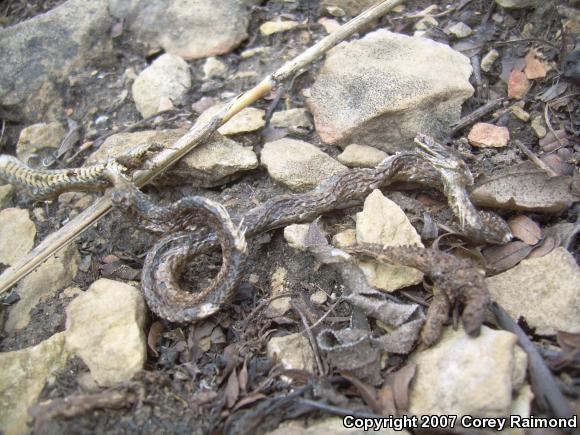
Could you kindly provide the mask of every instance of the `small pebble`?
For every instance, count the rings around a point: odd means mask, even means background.
[[[328,295],[324,291],[320,290],[314,293],[310,296],[310,300],[313,304],[318,305],[323,305],[326,303],[328,299]]]
[[[459,39],[468,37],[469,36],[474,33],[473,32],[473,31],[469,26],[462,22],[458,22],[450,27],[449,29],[449,33]]]
[[[492,49],[482,58],[480,68],[485,72],[490,72],[492,68],[493,64],[497,59],[499,57],[499,53],[496,49]]]

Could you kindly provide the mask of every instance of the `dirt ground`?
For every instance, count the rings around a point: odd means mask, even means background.
[[[214,344],[204,353],[195,335],[195,327],[162,322],[164,329],[154,351],[150,349],[145,371],[130,384],[118,387],[127,397],[126,404],[118,409],[94,409],[70,419],[56,418],[36,422],[34,433],[100,433],[121,434],[136,433],[262,433],[275,428],[284,419],[320,417],[326,413],[283,399],[292,391],[302,392],[303,398],[349,398],[348,407],[353,410],[368,411],[360,395],[338,375],[312,381],[298,379],[291,388],[276,377],[276,366],[265,356],[265,344],[272,333],[297,332],[303,329],[300,317],[291,310],[285,318],[268,319],[259,306],[270,297],[271,277],[278,266],[288,269],[287,290],[294,299],[302,301],[314,318],[322,316],[326,310],[309,303],[309,295],[321,289],[334,297],[341,294],[342,284],[335,272],[316,263],[312,257],[290,248],[279,229],[252,241],[246,273],[233,304],[211,319],[225,334],[225,344]],[[195,85],[186,104],[152,122],[140,125],[139,129],[188,127],[197,116],[190,105],[204,96],[215,97],[226,91],[236,94],[248,89],[262,77],[305,49],[326,32],[316,21],[323,15],[318,0],[289,2],[266,1],[252,13],[248,39],[236,50],[219,58],[233,71],[252,69],[258,73],[256,79],[215,81],[204,87]],[[64,106],[73,109],[75,120],[84,126],[96,112],[109,116],[109,122],[95,128],[84,128],[82,142],[99,139],[113,131],[138,123],[141,119],[130,97],[112,105],[124,89],[123,74],[128,68],[140,71],[161,53],[153,53],[146,60],[133,50],[122,35],[114,39],[114,57],[101,59],[75,76],[76,85],[68,90]],[[501,46],[503,57],[524,57],[532,45],[542,48],[557,64],[565,53],[548,45],[562,28],[555,6],[569,2],[544,1],[538,9],[507,12],[511,31],[534,22],[536,34],[544,37],[525,43],[505,43],[507,21],[490,25],[493,2],[472,0],[459,11],[438,18],[441,29],[450,20],[464,22],[476,30],[488,26],[486,44]],[[87,264],[74,280],[74,285],[84,289],[101,276],[100,267],[105,256],[113,254],[133,269],[140,270],[145,255],[153,240],[151,236],[137,230],[115,211],[78,238],[76,243]],[[231,213],[241,213],[286,190],[275,183],[264,170],[255,170],[222,187],[207,189],[194,186],[149,187],[144,190],[163,203],[170,203],[186,195],[203,195],[226,205]],[[57,296],[38,304],[28,327],[15,333],[0,335],[0,351],[16,350],[33,345],[64,329],[66,300]],[[87,370],[81,360],[75,358],[52,384],[45,387],[40,400],[63,398],[84,391],[78,376]],[[232,367],[247,367],[247,391],[264,397],[238,409],[226,407],[226,381]],[[6,24],[13,24],[55,7],[63,1],[5,0],[0,5],[0,14]],[[421,233],[425,195],[435,201],[445,201],[441,193],[414,189],[389,196],[401,205]],[[196,281],[200,287],[217,272],[221,258],[218,252],[196,259],[182,279],[189,285]],[[320,65],[317,61],[287,89],[277,107],[305,107],[301,90],[310,86]],[[475,174],[512,164],[514,157],[507,151],[481,151],[476,159],[468,163]],[[55,202],[42,205],[48,219],[37,226],[39,240],[61,227],[72,209]],[[260,36],[258,25],[281,15],[306,23],[300,29],[267,37]],[[353,215],[360,209],[351,209],[325,216],[324,225],[330,235],[354,226]],[[491,83],[484,74],[477,94],[463,106],[465,115],[485,103],[499,83]],[[512,138],[527,143],[538,141],[524,122],[509,116],[505,121]],[[23,125],[7,123],[0,145],[0,152],[12,153]],[[412,35],[414,19],[395,19],[391,14],[380,21],[379,25]],[[576,221],[578,209],[574,207],[560,216],[534,215],[542,225]],[[239,56],[244,49],[267,45],[274,50],[267,63],[256,57],[244,60]],[[341,327],[349,323],[350,308],[342,303],[327,319],[326,324]],[[250,146],[259,154],[265,140],[262,133],[238,135],[235,140]],[[340,152],[339,148],[323,144],[314,131],[298,138],[316,145],[333,157]],[[579,365],[572,364],[556,374],[574,378],[577,386],[566,392],[577,400]],[[418,11],[436,2],[444,10],[447,2],[435,0],[408,3],[407,11]],[[569,103],[571,132],[578,127],[578,99]],[[429,301],[429,296],[420,285],[407,291],[414,300]],[[18,194],[12,205],[32,210],[39,205]],[[438,223],[449,224],[453,215],[445,208],[433,215]],[[404,357],[393,357],[388,360],[384,372],[394,371],[404,363]],[[269,109],[274,95],[255,104],[258,108]],[[447,36],[439,29],[434,29],[434,38],[447,43]],[[81,153],[71,166],[80,166],[90,152]],[[536,96],[551,83],[538,83],[532,91]],[[195,72],[200,70],[204,59],[190,62]],[[527,111],[542,110],[542,102],[536,102]],[[0,325],[7,311],[0,309]],[[149,326],[160,320],[151,315]]]

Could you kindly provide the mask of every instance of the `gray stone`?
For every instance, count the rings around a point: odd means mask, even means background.
[[[262,151],[261,158],[262,165],[266,167],[270,176],[275,180],[295,191],[303,191],[315,187],[322,181],[334,175],[348,169],[312,144],[298,140],[284,138],[279,140],[266,143]]]
[[[29,252],[33,245],[36,233],[36,228],[29,216],[28,210],[17,208],[8,208],[0,211],[0,263],[7,265],[11,265]]]
[[[374,168],[389,155],[385,152],[369,146],[355,144],[351,144],[346,147],[342,153],[337,156],[337,160],[349,167],[361,167]]]
[[[514,268],[495,276],[485,279],[493,300],[497,302],[515,319],[523,317],[530,326],[536,328],[536,333],[552,335],[559,331],[575,333],[580,333],[580,269],[577,265],[573,256],[561,246],[544,257],[524,260]]]
[[[469,37],[472,33],[473,35],[473,30],[463,22],[458,22],[453,25],[448,29],[449,33],[459,39]]]
[[[313,304],[318,305],[323,305],[327,302],[328,298],[328,297],[327,293],[321,290],[314,292],[310,297],[310,300]]]
[[[258,130],[265,126],[265,110],[249,107],[242,110],[233,117],[218,129],[219,133],[225,136],[252,132]],[[198,122],[205,122],[220,112],[226,104],[222,103],[218,103],[203,112],[198,119]]]
[[[32,272],[21,280],[16,288],[16,290],[20,297],[19,301],[11,307],[5,327],[8,332],[24,328],[30,323],[30,312],[38,303],[42,299],[53,296],[59,290],[70,285],[78,270],[78,265],[80,260],[80,256],[75,244],[70,244],[64,249],[58,252],[49,258]]]
[[[162,99],[167,98],[176,104],[180,104],[191,86],[191,75],[188,64],[180,57],[170,54],[164,54],[154,61],[149,67],[142,71],[136,79],[132,86],[132,94],[138,110],[144,118],[146,118],[160,111],[160,107],[163,103]]]
[[[54,378],[55,373],[64,368],[68,359],[68,354],[64,347],[65,333],[58,333],[35,346],[15,351],[0,353],[0,432],[9,435],[23,434],[30,432],[27,423],[30,419],[28,411],[29,407],[35,404],[46,383]]]
[[[53,122],[48,124],[42,123],[34,124],[23,129],[20,134],[16,148],[16,153],[19,159],[26,163],[28,163],[30,157],[42,149],[47,148],[58,149],[63,138],[66,132],[63,126],[58,122]]]
[[[209,140],[195,148],[170,169],[166,176],[159,177],[153,183],[166,184],[176,184],[196,182],[200,185],[206,187],[212,187],[229,181],[243,171],[255,169],[259,163],[253,150],[215,132]],[[107,160],[121,156],[138,146],[156,144],[168,148],[187,132],[183,130],[166,130],[160,131],[148,130],[132,133],[122,133],[111,136],[105,140],[101,147],[86,160],[87,165],[106,162]]]
[[[500,6],[507,9],[519,9],[526,8],[531,7],[529,8],[534,8],[539,4],[538,0],[496,0],[496,3]]]
[[[107,0],[68,0],[61,5],[44,14],[40,14],[33,18],[0,30],[0,109],[0,117],[8,119],[25,119],[31,121],[54,120],[62,115],[62,99],[58,90],[58,84],[67,81],[69,75],[74,69],[87,65],[90,60],[109,52],[110,46],[109,30],[111,25]]]
[[[306,250],[305,240],[308,233],[310,224],[293,224],[284,228],[284,237],[290,247],[302,251]]]
[[[271,125],[275,127],[283,128],[298,127],[302,128],[311,129],[313,125],[307,110],[303,108],[294,108],[289,110],[274,112],[271,119]]]
[[[4,208],[9,202],[12,198],[13,192],[14,192],[14,188],[11,184],[7,184],[5,185],[1,185],[0,188],[0,209]]]
[[[311,89],[311,97],[307,101],[313,115],[316,129],[323,141],[332,144],[345,145],[353,142],[378,148],[390,152],[410,148],[417,132],[435,135],[443,135],[449,131],[450,126],[460,118],[461,104],[474,93],[469,79],[472,69],[468,58],[447,46],[428,39],[404,36],[381,29],[368,34],[361,39],[339,45],[328,54],[322,69]]]
[[[219,60],[214,57],[208,57],[203,65],[204,79],[208,79],[216,77],[224,77],[227,70],[227,66],[223,62]]]
[[[144,329],[147,311],[141,292],[134,287],[127,284],[106,279],[99,279],[90,286],[88,290],[74,299],[67,308],[66,335],[66,347],[68,351],[77,355],[87,364],[94,379],[101,386],[111,386],[130,379],[141,370],[146,358],[146,347]]]
[[[109,0],[112,14],[118,19],[125,18],[128,32],[149,49],[161,47],[167,52],[189,60],[224,54],[234,49],[247,37],[247,28],[249,21],[249,8],[255,1],[225,0],[216,1],[210,0],[169,0],[161,2],[154,2],[146,0]]]
[[[455,331],[450,327],[445,329],[440,341],[432,348],[412,354],[411,359],[417,366],[417,373],[411,385],[410,396],[410,412],[416,415],[450,415],[482,417],[506,417],[512,412],[514,401],[513,397],[524,387],[527,359],[525,352],[517,346],[517,338],[514,334],[504,331],[496,331],[483,326],[479,337],[470,337],[461,329]],[[520,404],[519,408],[524,416],[528,415],[532,396],[527,394],[527,409]]]
[[[401,208],[396,203],[385,197],[377,188],[365,199],[363,211],[357,214],[356,233],[357,243],[376,243],[385,246],[394,246],[413,245],[423,247],[420,237]],[[368,282],[373,286],[389,292],[412,285],[422,282],[423,274],[419,271],[409,267],[384,264],[374,260],[360,260],[358,264],[364,272]]]

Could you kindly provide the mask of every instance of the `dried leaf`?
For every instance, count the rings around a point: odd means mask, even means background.
[[[562,349],[567,350],[573,350],[580,349],[580,333],[573,333],[562,331],[558,331],[557,335],[557,339],[558,343]]]
[[[492,246],[483,250],[483,254],[487,261],[487,267],[495,273],[503,272],[518,264],[522,260],[526,258],[533,248],[524,242],[518,241],[514,241],[505,245],[497,246]]]
[[[394,416],[398,415],[397,410],[395,403],[394,395],[393,390],[391,385],[386,383],[378,392],[378,400],[381,406],[380,415],[387,416]]]
[[[410,363],[391,375],[390,375],[393,388],[394,398],[397,410],[399,415],[409,409],[409,396],[410,384],[416,373],[416,364]]]
[[[554,249],[558,246],[557,240],[550,236],[546,236],[540,245],[534,248],[526,258],[530,259],[531,258],[539,258],[544,256],[550,253]]]
[[[543,170],[539,169],[531,162],[524,163],[498,171],[490,176],[480,177],[470,195],[471,199],[476,206],[512,210],[519,210],[536,211],[548,213],[559,213],[568,209],[574,201],[578,201],[580,197],[572,189],[573,177],[548,177]]]
[[[341,371],[340,374],[352,384],[358,391],[364,401],[374,412],[379,413],[382,411],[382,405],[377,394],[377,390],[370,385],[363,382],[357,378],[346,372]]]
[[[152,353],[155,357],[160,356],[156,349],[160,339],[161,335],[165,330],[164,324],[159,321],[155,321],[151,326],[148,333],[147,342],[149,348]]]
[[[254,403],[267,397],[267,396],[261,393],[255,393],[243,398],[235,404],[234,408],[233,406],[232,412],[234,412],[239,409],[243,407]]]
[[[231,409],[237,401],[239,397],[240,392],[240,388],[236,370],[233,370],[229,376],[227,384],[225,388],[224,394],[226,398],[226,406]]]
[[[238,377],[240,386],[240,390],[245,394],[247,393],[248,378],[247,359],[244,359],[244,362],[241,369]]]
[[[508,220],[508,224],[514,236],[529,245],[536,245],[540,241],[542,234],[540,227],[533,220],[528,217],[524,215],[520,215],[512,217]]]

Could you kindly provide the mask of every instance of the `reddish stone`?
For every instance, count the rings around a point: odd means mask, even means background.
[[[530,87],[530,83],[523,71],[512,70],[508,82],[508,96],[511,98],[519,99],[523,98],[528,91]]]
[[[506,146],[510,138],[509,131],[506,127],[500,127],[487,123],[477,123],[472,128],[468,136],[468,140],[471,145],[478,147],[502,147]]]

